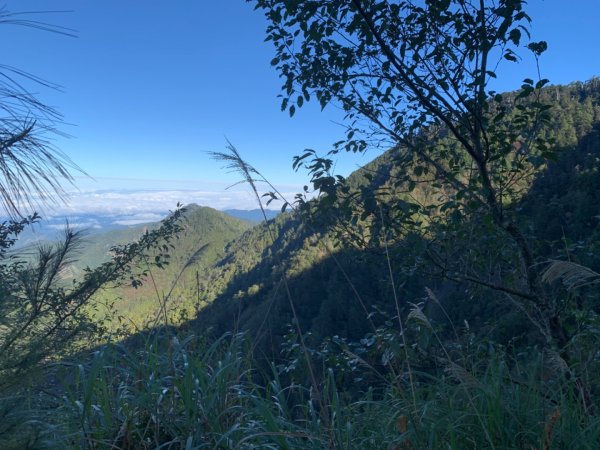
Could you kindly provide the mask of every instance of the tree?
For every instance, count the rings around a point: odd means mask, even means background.
[[[540,129],[548,119],[548,106],[540,101],[540,91],[549,80],[525,79],[520,91],[513,95],[501,95],[488,88],[502,64],[520,61],[519,51],[526,50],[537,60],[547,47],[545,42],[530,42],[528,29],[530,21],[522,0],[349,0],[255,0],[256,8],[264,10],[268,23],[266,40],[274,43],[276,55],[272,62],[283,79],[282,109],[292,114],[315,96],[323,109],[333,102],[345,111],[347,127],[345,139],[336,143],[329,156],[343,150],[357,152],[375,146],[395,148],[394,167],[397,184],[410,194],[393,205],[396,224],[405,229],[412,223],[412,230],[427,230],[430,244],[426,254],[439,268],[439,274],[455,281],[472,283],[498,291],[508,296],[535,321],[548,344],[564,348],[568,341],[560,316],[560,311],[542,282],[539,262],[519,221],[516,205],[536,170],[552,155],[552,142],[539,136]],[[472,235],[488,241],[514,269],[510,277],[483,278],[452,266],[435,249],[450,247],[449,237],[465,232],[467,224]],[[316,188],[330,205],[339,199],[341,178],[330,175],[331,159],[318,157],[310,150],[295,158],[294,166],[307,165]],[[435,187],[436,201],[425,205],[409,195],[425,183]],[[381,202],[364,202],[361,217],[375,223],[383,208]]]

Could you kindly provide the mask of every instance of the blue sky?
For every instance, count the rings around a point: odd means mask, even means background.
[[[78,179],[80,205],[85,205],[88,192],[103,190],[183,192],[210,192],[209,207],[253,207],[248,196],[241,192],[223,192],[223,187],[237,179],[207,157],[205,151],[224,149],[227,137],[247,159],[283,190],[291,192],[306,182],[306,175],[294,173],[291,168],[292,157],[306,148],[314,148],[325,153],[342,134],[341,115],[334,107],[321,112],[317,105],[309,103],[291,119],[279,110],[280,79],[269,63],[273,56],[271,45],[264,42],[265,21],[245,0],[135,0],[4,0],[9,11],[71,11],[35,16],[41,20],[77,30],[78,38],[72,38],[11,26],[0,26],[0,40],[4,43],[1,63],[17,67],[61,85],[62,92],[39,89],[39,98],[62,112],[68,125],[62,128],[73,138],[56,140],[56,144],[96,180]],[[597,43],[597,21],[600,16],[600,0],[530,0],[528,10],[533,19],[533,38],[548,40],[549,50],[542,60],[542,75],[556,84],[588,79],[600,73],[600,62]],[[510,67],[497,86],[498,91],[516,89],[524,77],[532,75],[532,67],[524,64],[517,71]],[[363,158],[344,154],[338,165],[339,172],[345,174],[377,155],[372,153]],[[235,197],[235,201],[223,202],[226,197]],[[181,197],[183,202],[195,200]]]

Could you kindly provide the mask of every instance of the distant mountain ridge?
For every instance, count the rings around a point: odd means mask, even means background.
[[[230,215],[256,224],[264,221],[263,213],[261,209],[243,210],[237,209],[227,209],[222,211]],[[268,220],[275,218],[280,212],[276,210],[265,209],[264,211],[266,216]]]
[[[169,251],[169,264],[162,269],[154,268],[142,261],[137,262],[141,267],[149,271],[142,286],[136,289],[125,286],[105,290],[97,300],[99,304],[114,303],[114,313],[139,327],[154,317],[160,309],[161,302],[168,301],[170,306],[179,312],[193,309],[197,302],[197,296],[185,296],[181,293],[192,291],[197,284],[198,273],[215,264],[224,256],[228,244],[252,226],[250,222],[237,218],[212,208],[192,204],[185,207],[185,213],[180,223],[182,230],[172,242],[173,246]],[[155,223],[140,225],[124,230],[117,230],[106,233],[89,236],[72,268],[73,275],[77,276],[87,266],[92,267],[110,258],[109,250],[112,246],[128,243],[138,239],[147,228],[157,228],[161,223]]]

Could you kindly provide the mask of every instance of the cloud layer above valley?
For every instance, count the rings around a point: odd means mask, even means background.
[[[162,181],[150,182],[141,180],[101,180],[98,186],[84,186],[70,192],[66,203],[53,206],[41,212],[42,216],[49,218],[69,217],[76,222],[90,220],[83,218],[88,215],[111,217],[114,224],[121,225],[132,225],[160,220],[170,211],[175,209],[178,203],[185,205],[193,203],[221,210],[230,209],[241,209],[246,210],[258,208],[256,201],[250,191],[243,186],[237,186],[228,190],[226,185],[214,183],[205,185],[195,189],[184,186],[162,186],[170,183]],[[295,194],[301,190],[301,186],[284,186],[282,190],[287,199],[293,199]],[[269,207],[277,208],[282,204],[273,202]],[[109,184],[125,185],[126,187],[114,187]],[[151,188],[147,187],[150,183],[156,186]],[[94,223],[87,223],[88,226],[94,227]]]
[[[161,220],[179,204],[186,205],[194,203],[220,210],[236,209],[243,210],[251,210],[259,208],[255,198],[247,186],[239,185],[229,188],[225,182],[208,182],[177,180],[158,180],[111,178],[92,179],[87,177],[81,177],[75,180],[77,185],[68,190],[68,196],[64,203],[40,206],[43,202],[37,201],[35,211],[43,218],[44,226],[50,229],[62,230],[67,220],[71,227],[92,230],[101,230],[116,227],[124,227]],[[297,193],[302,191],[302,186],[292,185],[281,185],[277,187],[287,200],[292,201]],[[278,210],[281,206],[281,202],[272,202],[267,208]],[[269,190],[268,186],[259,186],[259,193],[263,194]],[[23,213],[33,214],[34,210],[23,209]]]
[[[63,215],[76,213],[91,214],[134,214],[164,212],[175,209],[178,203],[184,204],[195,203],[204,206],[208,206],[218,209],[228,209],[232,208],[249,209],[256,207],[249,193],[244,191],[218,192],[190,190],[113,190],[87,191],[71,193],[68,204],[56,207],[53,212]]]

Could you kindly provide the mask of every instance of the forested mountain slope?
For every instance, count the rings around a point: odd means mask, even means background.
[[[265,337],[274,352],[293,319],[290,300],[294,303],[303,332],[311,332],[318,341],[333,334],[356,339],[372,329],[372,324],[382,323],[395,315],[394,296],[405,306],[426,296],[424,287],[434,289],[456,323],[468,322],[497,340],[517,336],[527,340],[533,339],[530,326],[506,299],[505,292],[489,288],[501,280],[519,284],[519,279],[510,280],[514,275],[510,249],[498,248],[494,231],[479,217],[470,218],[470,225],[456,229],[443,223],[443,233],[452,238],[442,243],[435,235],[419,235],[417,225],[407,230],[395,221],[395,210],[412,201],[421,205],[436,204],[436,187],[425,183],[409,195],[402,193],[393,149],[350,176],[342,185],[347,187],[335,204],[313,212],[313,220],[301,219],[299,215],[287,214],[251,230],[228,246],[226,256],[206,273],[208,283],[201,285],[208,301],[217,293],[214,303],[200,312],[197,322],[202,328],[213,326],[217,334],[224,331],[249,329],[257,340]],[[600,84],[597,80],[565,86],[552,86],[544,89],[542,101],[551,104],[551,123],[543,129],[544,139],[554,141],[555,161],[537,171],[532,184],[523,187],[518,216],[532,238],[541,244],[543,258],[567,258],[598,268],[598,221],[600,213],[598,168],[599,164],[598,125],[600,118]],[[365,204],[376,201],[381,205],[381,215],[364,216]],[[455,276],[456,265],[441,266],[443,261],[460,264],[466,272]],[[434,316],[439,308],[430,302],[430,311]],[[475,283],[461,284],[469,277],[478,279]],[[391,287],[390,266],[396,290]],[[516,94],[505,94],[507,103]],[[382,240],[381,233],[386,233],[387,243]],[[284,273],[288,286],[281,280]]]
[[[126,284],[116,287],[108,288],[96,299],[98,304],[110,306],[111,326],[116,326],[115,321],[127,323],[137,329],[148,323],[153,323],[162,307],[168,303],[168,309],[172,315],[191,314],[203,305],[205,299],[198,296],[198,286],[206,268],[210,267],[224,256],[227,244],[239,236],[250,227],[250,223],[211,208],[192,204],[185,207],[186,211],[180,223],[182,230],[172,242],[168,252],[169,256],[168,263],[161,268],[152,267],[153,254],[148,255],[148,259],[137,263],[140,271],[146,271],[141,286],[133,287]],[[112,246],[121,243],[117,240],[125,232],[119,231],[103,235],[90,237],[83,250],[82,257],[76,263],[76,270],[81,271],[94,258],[108,258]],[[154,228],[160,224],[155,223],[135,228],[126,232],[142,234],[147,227]]]

